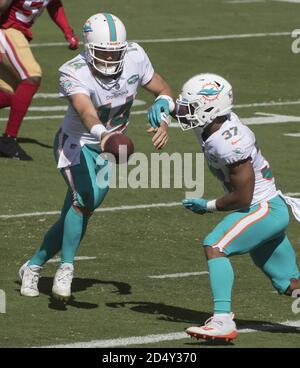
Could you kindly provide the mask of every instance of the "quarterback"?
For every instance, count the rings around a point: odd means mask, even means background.
[[[96,184],[97,174],[108,162],[99,163],[97,159],[106,141],[111,135],[124,133],[129,122],[130,111],[139,86],[143,87],[157,98],[147,114],[152,127],[148,131],[153,134],[152,142],[157,150],[163,148],[168,141],[167,124],[163,121],[175,107],[168,84],[155,72],[149,59],[143,48],[136,43],[128,43],[126,39],[126,30],[120,19],[110,13],[100,13],[90,17],[84,25],[83,31],[85,51],[63,65],[60,69],[60,95],[68,99],[69,107],[55,140],[54,149],[57,165],[67,184],[68,190],[59,220],[48,230],[40,247],[31,259],[21,267],[19,274],[22,281],[21,295],[33,297],[39,295],[38,280],[43,265],[58,252],[61,251],[61,263],[55,275],[52,292],[57,299],[68,299],[71,294],[71,284],[73,276],[73,260],[87,227],[88,221],[93,211],[102,204],[109,187]]]
[[[201,198],[192,198],[183,200],[184,207],[200,215],[217,211],[231,211],[205,238],[203,242],[204,250],[207,260],[214,305],[214,315],[202,326],[189,327],[186,331],[192,337],[211,339],[234,340],[237,336],[237,329],[231,307],[231,295],[234,278],[234,274],[229,257],[249,253],[255,265],[263,271],[279,294],[291,295],[293,291],[300,288],[300,275],[294,250],[285,232],[289,222],[289,213],[285,201],[292,206],[293,211],[299,221],[300,201],[286,196],[276,190],[274,178],[269,164],[263,155],[256,141],[254,133],[242,123],[236,114],[232,112],[233,96],[232,88],[228,81],[218,75],[212,74],[200,74],[193,77],[185,83],[176,104],[176,116],[183,130],[194,129],[211,172],[219,179],[223,186],[226,194],[218,199],[208,200]]]
[[[68,42],[70,49],[77,49],[78,45],[78,40],[76,36],[73,32],[67,20],[61,0],[0,0],[0,109],[6,107],[10,107],[10,113],[4,135],[0,139],[0,155],[10,158],[21,160],[29,160],[33,159],[18,145],[17,137],[21,124],[35,94],[40,86],[42,73],[39,65],[32,54],[29,44],[32,38],[31,28],[38,16],[40,16],[46,7],[50,16],[63,32]]]

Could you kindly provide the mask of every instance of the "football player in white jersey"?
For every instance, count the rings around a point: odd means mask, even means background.
[[[162,121],[175,107],[168,84],[155,72],[149,59],[143,48],[136,43],[127,44],[125,27],[119,18],[109,13],[100,13],[90,17],[86,22],[83,29],[85,51],[60,67],[60,95],[68,99],[69,107],[55,140],[54,148],[57,164],[66,182],[68,189],[60,219],[47,231],[41,246],[30,260],[24,264],[18,272],[22,281],[21,294],[25,296],[39,296],[38,279],[43,265],[58,252],[61,251],[61,263],[55,275],[52,292],[54,297],[65,300],[70,297],[73,274],[73,260],[86,230],[88,221],[92,213],[103,202],[108,190],[107,186],[98,186],[96,182],[97,173],[108,162],[103,160],[103,164],[99,164],[98,157],[109,135],[124,133],[129,122],[129,114],[139,86],[143,87],[155,96],[155,101],[147,114],[151,127],[149,131],[154,134],[152,140],[156,149],[162,149],[168,141],[167,122]]]
[[[257,144],[254,133],[240,121],[237,115],[232,112],[233,102],[232,88],[228,81],[218,75],[206,73],[194,76],[185,83],[176,104],[176,116],[183,130],[194,129],[198,140],[210,169],[223,185],[226,194],[220,198],[212,200],[201,198],[192,198],[183,200],[184,207],[200,215],[220,211],[231,211],[205,238],[203,244],[208,266],[214,305],[214,315],[202,326],[189,327],[186,331],[192,337],[211,339],[233,340],[238,335],[231,308],[231,297],[234,275],[229,257],[238,254],[249,253],[255,263],[269,278],[279,294],[291,295],[293,290],[300,289],[300,275],[294,250],[285,232],[289,222],[289,214],[285,200],[293,206],[293,212],[299,216],[299,201],[284,196],[276,190],[274,179],[269,165]]]

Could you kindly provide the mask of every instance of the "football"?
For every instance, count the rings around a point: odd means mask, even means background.
[[[104,152],[112,154],[115,158],[116,162],[118,164],[127,162],[130,156],[133,154],[134,150],[134,145],[131,139],[127,136],[123,134],[117,133],[115,133],[110,136],[105,143],[104,148]]]

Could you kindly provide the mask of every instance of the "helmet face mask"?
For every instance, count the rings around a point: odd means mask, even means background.
[[[182,96],[178,96],[180,97],[176,100],[176,116],[179,123],[182,129],[182,130],[186,130],[193,129],[199,126],[201,126],[202,123],[198,116],[195,113],[197,109],[194,104],[189,102],[184,99],[182,99]]]
[[[113,76],[118,74],[122,71],[124,63],[124,59],[127,47],[127,45],[120,48],[104,48],[89,44],[87,48],[90,58],[90,62],[94,69],[98,72],[104,76]]]
[[[108,13],[100,13],[92,16],[87,20],[84,26],[83,31],[85,50],[85,54],[88,62],[95,72],[99,73],[103,77],[109,77],[113,78],[121,73],[124,66],[125,56],[128,44],[126,40],[126,30],[124,25],[118,17]]]
[[[227,80],[220,76],[215,74],[206,73],[194,76],[185,83],[179,96],[176,102],[176,116],[182,130],[186,130],[193,129],[197,127],[201,127],[204,129],[218,117],[221,116],[226,115],[232,110],[233,98],[232,87]]]

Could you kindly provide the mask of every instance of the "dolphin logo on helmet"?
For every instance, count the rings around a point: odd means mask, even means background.
[[[227,114],[232,110],[233,102],[233,96],[232,87],[228,81],[219,75],[210,73],[202,73],[191,78],[184,84],[180,95],[176,102],[176,117],[182,129],[187,130],[199,127],[205,128],[207,126],[216,118]]]

